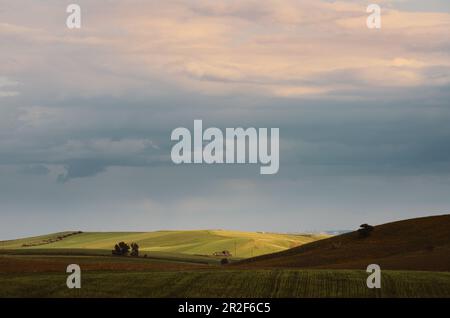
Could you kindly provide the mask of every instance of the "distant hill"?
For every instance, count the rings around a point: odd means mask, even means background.
[[[0,241],[0,250],[11,249],[19,250],[40,249],[44,250],[69,249],[78,251],[82,249],[111,251],[116,243],[123,241],[128,243],[135,242],[139,244],[141,252],[152,252],[179,253],[195,255],[211,255],[215,252],[227,250],[236,258],[243,258],[281,251],[320,239],[329,237],[325,235],[305,234],[279,234],[275,233],[228,231],[224,230],[194,230],[192,231],[167,231],[145,232],[63,232],[40,236],[8,241]]]
[[[450,271],[450,215],[435,216],[411,219],[379,225],[375,227],[368,237],[360,237],[356,231],[314,242],[284,251],[244,260],[230,266],[239,266],[249,268],[312,268],[347,269],[365,269],[369,263],[379,264],[382,269],[423,270]]]
[[[333,236],[344,234],[349,232],[353,232],[350,230],[329,230],[327,231],[321,232],[326,234],[328,235]]]

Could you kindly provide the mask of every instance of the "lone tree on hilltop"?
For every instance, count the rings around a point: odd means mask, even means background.
[[[128,255],[130,250],[130,246],[124,242],[122,241],[115,245],[114,250],[112,250],[112,253],[113,255],[124,256]]]
[[[358,230],[357,231],[360,237],[363,238],[368,237],[370,234],[374,229],[374,227],[368,224],[362,224]]]

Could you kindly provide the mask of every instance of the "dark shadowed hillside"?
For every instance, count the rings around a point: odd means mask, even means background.
[[[442,215],[405,220],[384,224],[375,227],[368,237],[361,237],[356,231],[311,243],[281,252],[248,259],[231,266],[238,266],[248,268],[316,268],[365,269],[368,264],[375,263],[380,265],[382,269],[427,270],[450,271],[450,215]]]

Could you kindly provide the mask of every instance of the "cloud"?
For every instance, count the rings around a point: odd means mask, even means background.
[[[20,93],[18,91],[6,90],[9,87],[13,86],[13,87],[18,85],[18,82],[13,81],[5,77],[0,76],[0,97],[9,97],[16,96]]]
[[[94,139],[85,141],[75,140],[70,140],[64,144],[51,149],[55,157],[49,158],[53,164],[63,164],[66,173],[59,174],[57,178],[58,182],[66,182],[75,178],[91,177],[105,171],[110,166],[150,166],[158,163],[159,159],[152,151],[159,150],[159,147],[149,140],[137,139],[111,140],[107,139]]]
[[[33,28],[29,25],[23,26],[6,17],[0,29],[10,40],[11,45],[0,55],[6,58],[14,56],[15,63],[3,67],[12,75],[18,75],[26,67],[28,74],[46,73],[48,83],[62,95],[71,94],[90,96],[154,93],[153,87],[167,86],[207,94],[261,94],[289,97],[315,95],[322,93],[337,96],[341,91],[358,90],[359,86],[343,77],[338,83],[315,81],[314,85],[300,84],[293,85],[289,82],[302,82],[338,71],[358,71],[365,82],[372,87],[382,86],[387,81],[397,85],[416,87],[420,85],[443,85],[449,82],[436,82],[421,70],[432,67],[449,67],[448,54],[444,54],[450,44],[444,40],[450,25],[450,14],[446,12],[412,12],[396,9],[394,3],[383,9],[383,28],[377,31],[367,29],[365,22],[367,15],[364,4],[350,1],[248,1],[175,1],[157,5],[153,2],[132,6],[122,3],[110,3],[107,8],[86,2],[80,4],[91,17],[77,34],[51,24]],[[17,51],[30,40],[39,44],[32,49],[35,57]],[[56,6],[39,4],[55,15]],[[402,61],[419,61],[418,64],[398,64]],[[43,54],[52,57],[45,60],[35,58]],[[71,54],[75,49],[83,54]],[[98,14],[104,9],[108,14]]]
[[[105,138],[95,138],[97,139],[81,140],[69,140],[65,143],[54,148],[53,149],[56,154],[71,158],[101,157],[106,158],[124,158],[145,153],[146,151],[157,150],[160,148],[150,140],[146,139],[121,139],[113,140]]]
[[[63,183],[69,181],[70,179],[86,177],[93,176],[101,172],[105,171],[106,167],[104,162],[96,160],[88,159],[78,159],[76,160],[71,160],[65,165],[66,173],[58,175],[57,181]]]
[[[27,229],[44,232],[76,227],[118,230],[124,211],[130,214],[126,228],[220,227],[294,231],[304,226],[322,229],[335,223],[343,227],[395,217],[408,217],[445,210],[449,205],[450,141],[450,68],[449,13],[444,0],[435,13],[422,1],[382,1],[382,30],[369,30],[366,26],[366,1],[276,0],[110,1],[106,4],[81,0],[82,27],[79,31],[65,28],[65,7],[58,0],[40,1],[19,0],[8,3],[8,10],[0,10],[0,37],[5,44],[0,51],[0,196],[1,232]],[[259,175],[258,167],[250,165],[199,166],[173,165],[170,159],[170,132],[177,127],[192,127],[194,119],[202,119],[205,127],[280,127],[280,173],[266,179]]]
[[[47,175],[50,173],[50,169],[45,165],[41,165],[38,164],[34,165],[29,165],[24,167],[19,170],[19,172],[26,174],[42,176],[40,175]]]

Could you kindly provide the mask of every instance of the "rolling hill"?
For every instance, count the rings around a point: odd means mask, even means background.
[[[450,214],[402,221],[376,226],[368,237],[361,237],[355,232],[320,240],[323,236],[224,231],[220,230],[200,231],[166,231],[141,233],[125,232],[63,232],[36,237],[0,242],[0,297],[224,297],[450,297],[449,244]],[[111,255],[111,247],[118,241],[137,242],[148,257],[119,257]],[[79,264],[83,271],[83,289],[68,289],[66,285],[66,268],[68,264]],[[383,271],[381,289],[368,289],[365,284],[367,277],[366,266],[371,263],[380,264]],[[211,257],[214,251],[225,249],[234,252],[235,245],[238,257],[232,259],[232,263],[224,266],[220,264],[221,257]],[[275,253],[244,259],[254,253],[271,253]]]
[[[129,243],[134,242],[139,244],[141,253],[151,252],[199,255],[211,255],[215,252],[226,250],[230,251],[235,258],[243,258],[281,251],[327,237],[326,235],[301,234],[285,234],[215,230],[195,230],[191,231],[167,231],[145,232],[63,232],[40,236],[8,241],[0,241],[0,250],[33,251],[40,250],[44,251],[69,250],[73,251],[92,250],[108,254],[117,242],[124,241]]]
[[[231,265],[249,268],[315,268],[338,269],[365,269],[368,264],[376,263],[384,269],[450,271],[450,215],[437,216],[425,217],[394,222],[376,226],[368,237],[360,237],[356,231],[314,242],[280,252],[248,259]]]

